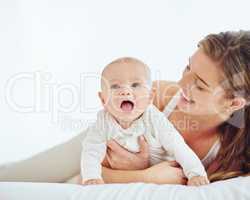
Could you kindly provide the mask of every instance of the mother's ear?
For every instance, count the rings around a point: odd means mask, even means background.
[[[241,109],[244,108],[247,104],[247,102],[245,98],[241,97],[236,97],[231,100],[231,104],[228,108],[228,111],[227,111],[230,116],[228,120],[227,118],[227,123],[228,123],[236,127],[240,128],[244,128],[246,124],[245,123],[245,109]]]
[[[232,112],[232,113],[243,108],[246,104],[247,103],[245,98],[241,97],[236,97],[232,99],[231,104],[229,107],[230,112]]]

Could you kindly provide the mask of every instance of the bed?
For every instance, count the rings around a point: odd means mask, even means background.
[[[114,200],[137,199],[158,200],[162,199],[166,200],[170,199],[175,200],[183,199],[188,200],[193,200],[197,199],[202,200],[220,200],[224,199],[231,200],[250,200],[250,177],[240,177],[223,181],[216,182],[211,184],[199,187],[194,187],[178,185],[160,185],[139,183],[123,184],[111,184],[92,186],[84,186],[66,183],[70,178],[75,176],[80,170],[80,164],[81,142],[84,136],[83,134],[79,134],[71,140],[50,149],[25,160],[7,164],[0,165],[0,200],[82,200],[86,199],[91,200],[101,200],[105,199]]]
[[[198,187],[191,187],[179,185],[161,185],[137,183],[125,184],[111,184],[92,186],[85,186],[70,184],[48,183],[10,182],[0,182],[0,199],[3,200],[76,200],[102,200],[106,199],[113,200],[129,200],[127,199],[140,200],[182,200],[182,199],[189,200],[220,200],[224,199],[231,200],[250,200],[250,177],[239,177],[230,180],[222,181],[210,184],[210,185]]]

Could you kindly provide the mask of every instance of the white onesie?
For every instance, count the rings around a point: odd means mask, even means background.
[[[183,169],[185,176],[189,179],[194,176],[207,176],[204,168],[200,160],[194,152],[189,147],[185,142],[182,136],[178,132],[172,124],[165,116],[165,115],[154,106],[150,105],[145,111],[139,119],[135,120],[129,128],[123,129],[107,111],[103,110],[99,111],[96,122],[86,130],[86,137],[83,142],[81,165],[81,172],[83,180],[96,179],[101,179],[101,165],[106,153],[106,142],[111,139],[115,139],[118,143],[130,151],[135,152],[139,152],[138,136],[144,135],[149,145],[150,155],[150,164],[153,165],[165,160],[175,160],[180,164]]]

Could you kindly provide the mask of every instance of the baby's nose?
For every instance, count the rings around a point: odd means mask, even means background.
[[[126,88],[125,88],[121,90],[119,94],[119,95],[124,96],[128,96],[132,95],[132,93],[130,89]]]

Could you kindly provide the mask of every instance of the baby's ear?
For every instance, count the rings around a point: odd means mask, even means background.
[[[103,106],[105,106],[105,103],[102,92],[98,92],[98,95],[100,99]]]

